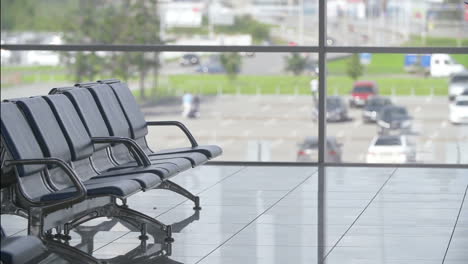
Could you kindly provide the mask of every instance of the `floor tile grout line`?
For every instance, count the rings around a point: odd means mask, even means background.
[[[395,168],[390,174],[389,176],[376,193],[371,199],[369,202],[359,214],[356,218],[347,229],[341,236],[337,241],[327,253],[324,258],[325,260],[333,250],[341,241],[344,237],[359,219],[360,217],[367,209],[372,203],[375,199],[380,193],[381,191],[392,177],[396,172],[398,169],[399,168]]]
[[[213,187],[226,179],[242,171],[248,167],[241,167],[241,168],[237,170],[208,187],[197,193],[196,192],[197,195],[202,193]],[[133,231],[129,231],[124,234],[109,242],[104,245],[93,250],[93,252],[95,252],[113,243],[119,239],[127,235]],[[179,206],[189,200],[187,199],[185,199],[185,200],[179,203],[165,211],[157,215],[152,217],[152,218],[156,218],[161,216],[164,214],[165,214]]]
[[[222,182],[227,179],[242,171],[248,167],[243,167],[238,170],[216,182],[208,187],[196,193],[196,195],[198,195],[208,190]],[[165,211],[155,216],[152,217],[155,218],[156,218],[161,216],[165,214],[179,206],[188,201],[190,200],[188,199],[186,199],[182,201],[171,207]]]
[[[467,194],[468,190],[468,184],[465,189],[464,197],[463,197],[458,214],[455,222],[453,228],[449,241],[447,245],[446,252],[445,250],[444,256],[442,262],[442,264],[444,264],[450,247],[451,243],[452,240],[457,226],[460,215],[462,211]]]
[[[317,168],[317,170],[308,176],[297,185],[286,193],[285,195],[280,198],[274,203],[257,216],[249,222],[243,227],[232,235],[219,245],[208,253],[195,263],[196,264],[200,263],[202,261],[225,244],[228,242],[238,234],[244,230],[253,223],[264,214],[275,206],[281,201],[298,188],[313,176],[317,174],[318,170]]]

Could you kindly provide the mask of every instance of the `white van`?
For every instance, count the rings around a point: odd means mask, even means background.
[[[455,62],[448,54],[434,54],[431,56],[430,69],[430,75],[433,77],[447,77],[453,75],[451,74],[459,73],[465,70],[464,66]]]

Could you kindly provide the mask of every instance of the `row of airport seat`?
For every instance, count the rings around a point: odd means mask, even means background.
[[[222,149],[214,145],[200,146],[190,132],[182,123],[175,121],[146,121],[144,115],[126,83],[113,79],[81,84],[70,87],[53,88],[49,95],[7,100],[1,103],[1,192],[2,214],[15,214],[28,218],[28,235],[41,239],[49,251],[63,253],[82,262],[99,263],[94,257],[72,247],[67,244],[72,229],[86,222],[99,217],[117,218],[141,231],[140,239],[145,240],[149,232],[154,236],[163,234],[167,243],[173,242],[171,225],[166,225],[151,217],[130,208],[127,199],[136,193],[156,189],[166,189],[177,193],[193,201],[195,210],[201,210],[199,197],[170,180],[179,173],[201,165],[222,154]],[[154,151],[149,145],[146,139],[149,127],[173,126],[181,130],[187,137],[190,143],[189,147]],[[2,258],[15,259],[15,246],[10,244],[7,252],[2,249]],[[24,237],[24,242],[32,238]]]

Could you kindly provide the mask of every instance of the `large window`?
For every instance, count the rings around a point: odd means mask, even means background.
[[[183,120],[201,142],[217,144],[224,148],[223,161],[353,163],[405,163],[468,164],[468,120],[466,106],[468,87],[468,20],[462,1],[442,4],[431,1],[343,1],[294,0],[290,1],[115,1],[25,1],[2,1],[2,59],[1,98],[8,98],[44,94],[54,87],[107,78],[118,78],[126,81],[140,102],[148,120]],[[186,144],[184,136],[168,128],[150,131],[148,139],[155,147],[177,147]],[[185,93],[200,101],[199,111],[192,115],[186,113],[182,101]]]

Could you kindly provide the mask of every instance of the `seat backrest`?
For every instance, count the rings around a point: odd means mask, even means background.
[[[61,127],[71,151],[71,157],[72,161],[76,161],[88,158],[94,153],[94,147],[90,137],[75,108],[69,99],[64,94],[56,94],[42,97],[47,101],[56,117],[58,122]]]
[[[31,97],[29,98],[23,98],[15,100],[17,104],[25,114],[26,118],[33,129],[33,130],[46,157],[52,157],[59,158],[67,162],[71,162],[71,152],[68,143],[58,122],[52,110],[43,97]]]
[[[84,84],[79,84],[80,87],[88,89],[94,97],[95,101],[99,108],[102,114],[102,116],[108,127],[111,136],[116,136],[130,138],[131,134],[130,128],[125,115],[114,93],[111,88],[107,84],[93,83],[88,83]]]
[[[0,109],[1,117],[1,135],[2,141],[7,151],[5,160],[41,159],[45,157],[37,139],[34,134],[30,125],[27,121],[24,114],[20,110],[17,105],[11,102],[3,102]],[[35,199],[44,194],[50,193],[50,186],[44,180],[43,175],[46,165],[29,165],[27,166],[16,166],[17,169],[12,172],[10,168],[2,168],[1,176],[3,181],[5,176],[18,173],[19,184],[22,194],[31,199]]]
[[[30,126],[26,120],[25,117],[18,107],[13,102],[3,102],[1,105],[1,133],[2,141],[13,160],[45,158],[44,157],[43,153]],[[17,170],[20,177],[32,175],[45,169],[45,166],[41,165],[31,165],[27,166],[17,166]],[[6,171],[2,171],[2,175],[7,172]]]
[[[46,100],[42,97],[31,97],[29,98],[15,99],[16,104],[21,108],[25,115],[34,132],[43,152],[46,157],[51,157],[58,158],[71,165],[72,157],[72,152],[66,137],[54,113]],[[68,176],[65,175],[63,170],[49,165],[49,174],[52,186],[57,189],[61,189],[69,187],[73,185]],[[78,175],[81,179],[86,180],[93,175]]]
[[[66,87],[62,88],[55,88],[48,94],[63,94],[68,97],[68,98],[74,106],[83,123],[88,131],[91,137],[105,137],[110,136],[109,130],[94,99],[91,93],[86,89],[81,89],[74,87]],[[107,147],[107,144],[100,144],[101,147],[95,146],[97,150]]]
[[[111,87],[117,99],[120,104],[130,128],[131,136],[134,139],[139,139],[146,136],[148,134],[148,130],[145,118],[136,100],[131,91],[128,87],[126,83],[121,82],[118,80],[113,79],[111,80],[98,81]]]

